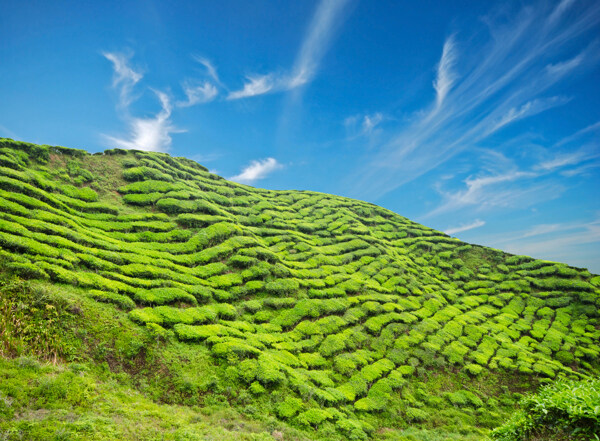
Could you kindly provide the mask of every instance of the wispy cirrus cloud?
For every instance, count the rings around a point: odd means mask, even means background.
[[[550,147],[542,150],[541,159],[528,167],[520,167],[511,159],[496,151],[484,149],[479,150],[480,156],[477,160],[482,168],[479,172],[466,178],[452,190],[443,190],[442,185],[448,186],[447,179],[441,179],[437,185],[438,192],[442,197],[441,204],[423,217],[428,218],[469,208],[479,212],[500,207],[524,207],[559,197],[566,189],[567,182],[562,179],[556,179],[558,175],[569,178],[577,176],[600,166],[600,144],[595,138],[595,132],[600,131],[600,123],[595,123],[558,141]]]
[[[172,141],[171,134],[182,131],[175,128],[171,120],[172,109],[171,100],[166,93],[151,89],[160,103],[161,110],[151,117],[136,117],[130,114],[129,106],[135,100],[132,95],[134,86],[143,78],[142,74],[131,67],[129,61],[133,54],[124,55],[119,53],[112,53],[104,52],[103,56],[112,62],[114,74],[112,86],[119,91],[119,101],[117,106],[121,113],[122,118],[128,126],[128,134],[121,136],[104,134],[103,137],[115,147],[152,151],[165,151],[169,149]]]
[[[355,139],[362,136],[371,135],[378,131],[377,127],[387,118],[380,112],[376,112],[371,114],[360,114],[347,117],[344,121],[344,125],[348,134],[349,139]]]
[[[533,7],[523,7],[509,19],[505,13],[485,17],[489,39],[481,50],[468,45],[466,37],[459,45],[459,33],[449,36],[444,43],[433,83],[434,99],[428,106],[416,113],[409,123],[396,129],[396,133],[370,157],[351,179],[359,196],[374,199],[423,175],[445,163],[459,153],[476,148],[507,126],[567,103],[571,97],[545,95],[550,88],[581,70],[597,64],[600,57],[596,40],[589,44],[579,37],[585,32],[598,27],[600,20],[600,4],[592,2],[579,3],[576,9],[571,1],[564,1],[554,7],[541,3]]]
[[[113,73],[114,71],[112,87],[120,90],[119,103],[122,108],[127,107],[132,101],[131,93],[134,86],[143,78],[143,74],[139,71],[135,70],[129,65],[129,61],[133,54],[128,54],[113,52],[103,52],[101,54],[113,64]]]
[[[126,137],[118,137],[105,135],[106,139],[115,144],[120,148],[144,150],[147,151],[167,151],[171,146],[172,139],[170,134],[182,132],[174,127],[170,119],[172,108],[168,95],[159,91],[154,91],[161,104],[161,109],[155,116],[147,118],[128,117],[127,122],[129,126],[129,132]]]
[[[179,101],[177,104],[178,107],[188,107],[209,102],[215,99],[218,94],[217,88],[211,83],[207,81],[201,82],[195,82],[188,80],[182,84],[187,100],[185,101]]]
[[[268,93],[292,90],[302,86],[312,81],[318,69],[320,63],[330,45],[333,34],[338,25],[340,15],[349,0],[321,0],[315,12],[293,66],[290,73],[272,73],[260,75],[247,75],[246,81],[241,89],[230,92],[227,99],[234,100],[262,95]]]
[[[251,184],[258,180],[266,178],[268,175],[277,170],[283,168],[283,165],[274,158],[270,157],[263,160],[253,160],[249,165],[244,168],[240,174],[229,178],[231,180],[240,183]]]
[[[321,60],[329,48],[333,34],[339,22],[337,22],[344,8],[348,4],[348,0],[322,0],[319,5],[308,28],[308,30],[300,50],[296,58],[289,83],[290,88],[298,87],[311,81],[318,70]]]
[[[596,212],[596,217],[588,221],[547,224],[541,224],[519,231],[488,237],[483,242],[490,246],[498,247],[515,254],[521,254],[554,261],[570,262],[571,264],[583,267],[587,266],[589,270],[597,274],[600,273],[600,260],[598,260],[598,252],[600,241],[600,218]]]
[[[196,55],[193,58],[199,63],[203,65],[205,68],[209,77],[217,84],[223,86],[219,78],[216,68],[212,62],[206,58]]]
[[[427,218],[432,217],[466,208],[473,208],[477,211],[482,211],[500,207],[509,207],[518,204],[522,206],[527,198],[532,202],[539,202],[542,197],[541,193],[545,193],[545,198],[554,198],[559,196],[563,189],[557,185],[548,186],[544,185],[522,185],[523,180],[527,180],[536,177],[536,173],[514,170],[501,173],[472,177],[463,180],[465,188],[449,192],[441,192],[444,202],[423,217]],[[518,183],[519,185],[508,185]]]
[[[436,107],[440,107],[451,88],[456,80],[456,75],[454,71],[456,60],[456,53],[454,36],[450,36],[444,43],[442,54],[437,70],[437,76],[434,82],[434,88],[436,92]]]
[[[472,222],[467,224],[463,224],[457,227],[449,228],[444,231],[445,234],[452,235],[463,232],[467,231],[484,226],[486,224],[485,221],[479,220],[481,219],[477,219]]]
[[[246,77],[246,81],[242,89],[240,90],[230,92],[227,98],[229,100],[234,100],[256,96],[265,94],[273,90],[276,86],[280,88],[282,84],[280,79],[275,78],[269,74],[270,75],[252,76]]]

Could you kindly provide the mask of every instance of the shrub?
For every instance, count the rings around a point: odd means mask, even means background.
[[[7,271],[13,272],[26,279],[48,279],[49,275],[42,269],[35,265],[29,262],[10,262],[5,264],[5,267],[9,270]]]
[[[288,397],[278,405],[277,411],[280,417],[289,419],[293,417],[302,409],[303,405],[302,400],[292,397]]]
[[[271,294],[282,295],[290,294],[294,292],[299,289],[299,284],[297,280],[293,279],[278,279],[274,281],[269,282],[265,285],[265,289]]]
[[[127,311],[131,310],[135,308],[135,304],[133,300],[129,297],[111,292],[107,292],[96,290],[91,290],[89,293],[94,299],[100,302],[112,303],[116,305],[120,308]]]
[[[299,424],[307,426],[316,426],[329,419],[333,419],[333,415],[327,410],[323,409],[312,408],[300,414],[296,419]]]
[[[522,399],[520,403],[520,409],[502,426],[491,432],[492,439],[500,441],[525,441],[534,436],[538,439],[556,439],[587,440],[596,439],[600,429],[600,418],[598,414],[598,406],[600,406],[600,379],[594,378],[581,381],[571,380],[560,380],[542,387],[537,394],[528,396]]]
[[[144,290],[140,290],[135,293],[135,300],[145,304],[151,304],[162,305],[175,302],[176,301],[181,301],[196,304],[197,302],[196,298],[192,295],[178,288],[154,288],[156,289]]]

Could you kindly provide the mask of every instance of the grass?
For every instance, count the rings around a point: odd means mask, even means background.
[[[190,406],[180,412],[215,407],[236,415],[244,414],[270,437],[275,429],[317,439],[437,439],[442,436],[482,439],[508,416],[521,393],[534,391],[538,384],[560,378],[585,379],[599,374],[600,334],[600,279],[586,270],[466,244],[369,203],[313,192],[261,190],[223,180],[191,161],[164,154],[118,150],[98,154],[0,139],[0,151],[6,158],[0,170],[0,235],[4,298],[0,299],[0,351],[6,360],[30,356],[56,363],[39,371],[59,378],[73,361],[87,366],[83,376],[96,385],[106,376],[123,375],[125,388],[156,405]],[[180,423],[165,423],[164,439],[189,439],[175,436]],[[77,430],[52,423],[64,438],[79,436]],[[23,412],[33,412],[37,403],[23,403]],[[126,419],[113,437],[125,436]],[[13,430],[17,423],[4,422],[3,430]],[[67,409],[67,397],[54,401]],[[248,436],[261,437],[248,427]]]

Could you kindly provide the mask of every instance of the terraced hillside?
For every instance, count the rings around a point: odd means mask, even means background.
[[[467,244],[369,203],[315,192],[262,190],[224,180],[193,161],[164,154],[114,149],[93,155],[81,150],[42,146],[0,139],[0,255],[5,267],[23,277],[78,287],[81,294],[113,305],[146,331],[208,351],[223,377],[261,403],[263,411],[310,433],[354,439],[385,436],[390,431],[411,426],[481,435],[502,422],[520,393],[557,376],[584,377],[598,374],[600,278],[583,269]]]

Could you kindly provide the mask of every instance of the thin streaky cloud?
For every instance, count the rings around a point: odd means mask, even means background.
[[[376,127],[382,122],[384,118],[382,113],[378,112],[371,115],[365,115],[362,122],[362,134],[371,134]]]
[[[600,243],[600,220],[596,219],[589,222],[565,224],[557,224],[552,231],[541,231],[537,234],[526,235],[518,234],[507,240],[502,239],[490,242],[490,246],[501,246],[504,250],[516,254],[522,254],[554,261],[568,261],[580,266],[585,266],[595,262],[591,254],[588,259],[582,258]],[[589,268],[592,272],[600,273],[600,266],[596,262],[594,267]]]
[[[581,175],[586,173],[593,169],[600,168],[600,161],[596,161],[598,162],[591,162],[582,166],[568,170],[562,171],[561,174],[562,175],[566,177],[572,177]]]
[[[600,23],[600,3],[586,3],[579,7],[569,9],[569,14],[556,12],[548,7],[524,8],[507,22],[505,16],[489,16],[486,21],[491,37],[480,51],[461,42],[459,53],[455,36],[451,36],[444,43],[434,82],[435,100],[415,114],[416,117],[386,138],[391,140],[382,145],[364,161],[364,165],[348,178],[357,197],[376,199],[440,166],[462,151],[475,149],[489,137],[502,128],[569,102],[569,97],[544,97],[548,89],[581,69],[597,64],[599,58],[592,49],[597,45],[582,41],[572,44],[575,38]],[[554,12],[556,18],[548,20]]]
[[[222,84],[217,73],[216,67],[207,59],[203,57],[195,55],[194,58],[196,61],[204,66],[209,76],[216,84],[221,85],[223,85]]]
[[[16,133],[10,130],[4,126],[2,125],[0,125],[0,134],[2,134],[8,137],[16,140],[17,139],[21,139]]]
[[[113,88],[119,88],[120,96],[119,102],[121,107],[127,107],[132,101],[131,92],[134,86],[143,78],[143,74],[129,66],[129,61],[133,54],[127,55],[119,53],[102,52],[102,55],[112,63],[114,72],[112,84]]]
[[[532,225],[532,227],[515,231],[490,234],[476,238],[472,238],[472,242],[484,244],[496,248],[500,248],[511,253],[525,255],[540,259],[545,259],[553,261],[569,262],[573,265],[584,267],[592,263],[596,267],[589,267],[590,271],[600,274],[600,267],[595,250],[600,239],[600,218],[597,213],[594,218],[587,221]]]
[[[487,134],[489,135],[514,122],[537,114],[555,107],[566,104],[571,99],[557,96],[555,97],[539,99],[534,99],[525,103],[518,108],[512,108],[504,115],[501,118],[497,123],[490,128]]]
[[[467,231],[484,226],[486,224],[485,221],[484,221],[477,219],[472,222],[468,224],[461,225],[457,227],[450,228],[444,231],[445,234],[450,235]]]
[[[567,166],[577,165],[581,163],[600,156],[600,152],[590,146],[585,146],[575,151],[558,154],[553,158],[542,162],[534,167],[539,170],[550,171]]]
[[[283,165],[278,162],[275,158],[270,157],[263,160],[253,160],[249,165],[244,168],[240,174],[229,178],[232,181],[245,184],[250,184],[258,180],[266,178],[268,175],[277,170],[283,168]]]
[[[437,70],[437,76],[434,82],[434,88],[436,92],[436,99],[437,107],[440,107],[446,96],[452,87],[456,79],[456,75],[454,70],[456,59],[456,53],[454,36],[450,36],[444,44],[441,58]]]
[[[177,102],[177,107],[189,107],[198,104],[208,103],[216,98],[218,94],[217,88],[211,83],[207,81],[198,83],[196,83],[189,81],[185,81],[182,86],[188,100]]]
[[[339,22],[339,17],[349,0],[322,0],[316,10],[293,66],[291,73],[272,73],[261,75],[248,75],[242,89],[229,93],[227,100],[233,100],[252,97],[269,93],[287,91],[298,88],[312,81],[316,74],[321,61],[329,47],[335,30]]]
[[[534,190],[533,188],[525,189],[508,189],[505,184],[538,176],[534,173],[519,171],[510,171],[505,173],[501,174],[467,178],[464,182],[466,188],[452,192],[443,193],[445,201],[439,206],[424,216],[424,218],[428,218],[467,207],[475,207],[479,210],[507,206]]]
[[[271,91],[276,86],[272,75],[263,75],[261,76],[248,76],[246,82],[241,90],[231,92],[228,96],[226,100],[234,100],[262,95]]]
[[[563,15],[565,11],[569,9],[573,3],[577,0],[562,0],[556,7],[549,17],[548,21],[551,23],[555,22],[557,20]]]
[[[306,35],[293,67],[291,78],[288,81],[288,88],[294,88],[312,81],[315,74],[322,59],[330,45],[333,33],[336,26],[336,22],[344,8],[347,4],[349,0],[322,0],[317,9],[310,24]]]
[[[564,138],[557,142],[555,145],[557,147],[570,143],[578,139],[582,136],[595,131],[600,131],[600,121],[592,124],[580,130],[575,133]]]

